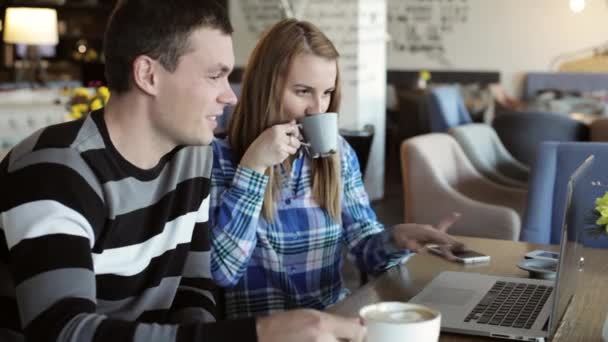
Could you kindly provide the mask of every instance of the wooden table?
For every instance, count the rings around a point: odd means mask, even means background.
[[[559,246],[555,245],[550,246],[511,241],[464,237],[457,237],[472,249],[492,256],[491,263],[479,265],[466,265],[450,262],[430,254],[412,256],[407,262],[384,273],[364,286],[356,290],[343,301],[331,307],[326,311],[348,316],[357,316],[360,308],[368,304],[383,301],[407,301],[415,295],[439,273],[448,270],[517,277],[527,277],[528,273],[515,266],[527,252],[537,249],[541,249],[558,251]],[[560,325],[554,341],[601,341],[601,333],[608,310],[608,250],[584,248],[585,266],[574,300],[569,307]],[[440,341],[486,341],[490,338],[445,333],[441,333]]]

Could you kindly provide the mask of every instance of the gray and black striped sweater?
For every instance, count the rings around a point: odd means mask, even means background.
[[[208,209],[209,177],[212,164],[212,152],[209,146],[178,147],[163,157],[157,166],[148,170],[139,169],[121,157],[110,141],[101,110],[81,120],[48,127],[32,135],[13,149],[0,165],[0,340],[3,328],[20,330],[32,341],[203,341],[256,340],[254,319],[215,322],[217,317],[217,289],[210,276]]]

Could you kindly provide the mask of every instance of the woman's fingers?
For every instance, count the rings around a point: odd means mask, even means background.
[[[448,228],[454,224],[454,223],[460,219],[461,215],[461,214],[457,212],[454,212],[449,215],[441,220],[437,225],[436,228],[440,231],[444,233],[447,233]]]

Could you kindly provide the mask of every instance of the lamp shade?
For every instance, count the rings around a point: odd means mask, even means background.
[[[16,43],[36,45],[49,44],[58,44],[57,14],[55,9],[46,8],[8,7],[5,12],[4,29],[3,40],[8,43]]]

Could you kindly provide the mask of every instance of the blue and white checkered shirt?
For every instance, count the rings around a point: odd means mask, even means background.
[[[273,312],[302,307],[323,309],[343,298],[347,293],[342,283],[341,273],[342,257],[341,250],[344,242],[356,259],[359,267],[368,273],[377,273],[398,264],[410,252],[397,249],[392,243],[389,234],[377,220],[364,188],[356,155],[346,141],[340,138],[342,191],[341,204],[341,223],[335,222],[324,208],[319,207],[312,195],[310,160],[302,153],[293,161],[291,175],[284,175],[280,192],[275,202],[276,214],[271,224],[262,217],[261,210],[268,177],[238,164],[233,161],[230,148],[226,140],[215,140],[213,144],[214,156],[210,205],[210,222],[212,226],[212,276],[221,285],[226,287],[226,315],[230,318],[269,314]]]

